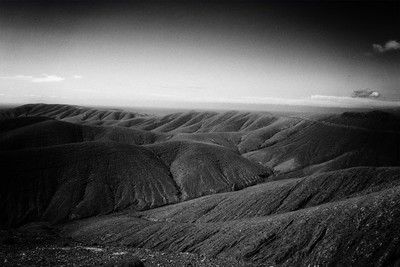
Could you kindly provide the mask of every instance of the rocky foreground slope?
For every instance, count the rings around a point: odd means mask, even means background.
[[[352,112],[319,116],[278,116],[265,112],[184,112],[161,116],[115,110],[107,110],[61,105],[34,104],[0,111],[0,225],[4,230],[34,222],[47,222],[62,230],[63,235],[84,243],[141,248],[172,253],[193,253],[219,259],[229,258],[255,265],[290,266],[322,265],[333,266],[395,266],[400,264],[400,209],[400,118],[396,115],[382,111],[362,113]]]
[[[227,193],[223,196],[208,197],[169,207],[149,211],[142,214],[125,213],[76,221],[63,227],[65,233],[81,241],[123,245],[161,250],[197,253],[213,257],[233,256],[238,259],[269,266],[354,266],[397,266],[399,262],[399,253],[400,187],[380,184],[367,186],[361,191],[351,190],[351,182],[342,180],[343,185],[330,189],[328,185],[320,187],[327,195],[315,193],[315,200],[311,197],[313,189],[300,189],[296,192],[296,188],[313,182],[307,177],[301,181],[289,183],[275,182],[271,184],[272,190],[266,186],[257,185],[254,190],[258,191],[254,197],[251,187],[240,193]],[[400,167],[389,171],[383,175],[396,174],[395,180],[399,178]],[[331,195],[341,189],[348,191],[336,198]],[[247,205],[247,196],[254,205]],[[366,171],[360,170],[360,179]],[[329,174],[330,178],[335,180],[335,175]],[[351,169],[353,176],[357,169]],[[346,170],[339,175],[347,175]],[[374,171],[371,174],[374,179]]]

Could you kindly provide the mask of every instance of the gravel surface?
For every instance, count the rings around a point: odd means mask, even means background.
[[[96,244],[85,244],[72,239],[59,236],[56,230],[42,225],[29,225],[27,229],[9,230],[0,230],[0,266],[139,266],[155,266],[159,267],[164,266],[184,266],[189,267],[200,266],[231,266],[235,267],[244,266],[255,266],[232,259],[224,259],[206,258],[205,256],[188,253],[170,253],[153,251],[146,249],[142,249],[130,248],[122,246],[107,246]]]

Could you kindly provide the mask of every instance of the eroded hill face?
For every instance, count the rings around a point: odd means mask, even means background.
[[[40,105],[27,108],[22,107],[11,111],[4,111],[2,117],[8,117],[0,122],[1,131],[0,140],[0,166],[4,174],[1,179],[1,199],[0,210],[3,215],[0,223],[5,226],[14,226],[37,220],[47,220],[51,222],[61,222],[119,211],[124,209],[143,210],[191,199],[205,195],[237,190],[262,182],[271,174],[270,169],[242,157],[232,143],[227,141],[230,135],[220,137],[216,135],[212,138],[200,135],[193,140],[160,132],[143,130],[139,128],[89,125],[66,122],[73,117],[82,116],[91,120],[122,121],[136,117],[134,113],[82,110],[66,106],[44,106],[41,110]],[[209,140],[225,141],[225,146]],[[153,121],[153,117],[137,115]]]
[[[272,169],[276,175],[283,175],[287,177],[297,177],[315,173],[359,166],[397,166],[400,162],[399,146],[400,142],[400,118],[396,115],[381,111],[373,111],[365,113],[347,112],[337,115],[289,117],[276,116],[267,112],[195,112],[195,111],[159,116],[113,110],[101,110],[63,105],[54,105],[36,104],[2,111],[0,118],[17,118],[15,124],[21,124],[22,117],[28,116],[27,120],[33,120],[29,117],[54,118],[59,125],[52,127],[30,125],[33,129],[19,127],[4,137],[12,140],[5,140],[8,145],[13,141],[21,146],[21,140],[12,139],[28,139],[23,134],[30,135],[34,130],[39,139],[49,139],[64,138],[66,143],[78,138],[64,132],[72,131],[77,124],[81,125],[82,138],[77,141],[112,141],[122,143],[141,145],[160,143],[167,141],[180,141],[195,142],[216,145],[229,149],[257,164]],[[70,122],[69,126],[60,125],[59,121]],[[52,128],[59,133],[44,133]],[[68,136],[61,138],[61,132]],[[60,129],[63,126],[71,129]],[[44,120],[43,124],[50,123]]]
[[[234,256],[238,259],[269,266],[397,266],[399,262],[399,229],[400,209],[399,168],[376,169],[364,168],[356,168],[334,173],[302,178],[297,181],[278,181],[249,188],[242,191],[209,196],[183,203],[156,209],[139,214],[124,214],[94,218],[72,223],[64,227],[65,233],[85,242],[102,242],[106,244],[119,244],[170,251],[184,251],[204,254],[214,257]],[[369,181],[362,187],[364,175],[368,175]]]
[[[193,252],[210,256],[232,257],[257,264],[293,266],[316,265],[348,266],[383,266],[399,264],[399,230],[400,142],[400,117],[381,111],[314,116],[278,116],[265,112],[186,112],[160,116],[114,110],[103,110],[63,105],[36,104],[0,111],[0,166],[2,170],[0,181],[0,227],[13,227],[36,221],[46,221],[57,224],[64,223],[64,233],[82,241],[124,245],[176,252]]]

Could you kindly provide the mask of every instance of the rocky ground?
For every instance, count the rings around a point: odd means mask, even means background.
[[[384,111],[377,111],[303,116],[276,115],[265,112],[203,112],[191,111],[159,116],[113,110],[102,110],[72,106],[36,104],[0,111],[0,229],[15,229],[0,232],[0,266],[240,266],[400,266],[400,116]]]
[[[0,231],[0,266],[134,266],[138,267],[143,266],[149,267],[174,266],[196,267],[207,266],[217,267],[218,266],[249,267],[254,265],[241,262],[234,259],[224,259],[208,258],[204,256],[190,253],[170,253],[154,251],[147,249],[130,248],[122,246],[106,246],[95,243],[89,244],[78,242],[70,238],[60,236],[57,230],[46,226],[34,224],[15,230],[4,230]]]

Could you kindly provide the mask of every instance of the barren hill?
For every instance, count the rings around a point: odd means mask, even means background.
[[[400,260],[398,250],[400,209],[399,168],[356,168],[343,171],[288,181],[278,181],[249,188],[239,192],[232,192],[204,197],[179,204],[164,207],[137,214],[123,213],[118,216],[107,216],[75,222],[64,227],[64,233],[86,242],[102,242],[107,245],[118,244],[167,251],[183,251],[203,254],[213,257],[233,256],[238,259],[268,266],[360,266],[397,266]]]
[[[213,257],[231,257],[253,264],[292,266],[317,265],[394,266],[399,263],[398,249],[400,237],[399,229],[400,143],[400,119],[397,115],[382,111],[337,114],[290,116],[277,115],[267,112],[205,112],[195,111],[174,113],[162,116],[131,112],[61,105],[31,104],[0,111],[0,222],[1,228],[14,228],[27,223],[42,221],[51,223],[65,234],[83,242],[113,245],[125,245],[169,252],[191,252]]]
[[[258,164],[273,169],[276,175],[283,174],[288,177],[297,177],[319,172],[359,166],[397,166],[400,162],[400,153],[398,148],[400,144],[400,118],[396,115],[382,111],[374,111],[365,113],[347,112],[340,115],[331,115],[292,117],[276,116],[267,112],[240,112],[236,111],[222,112],[194,112],[176,113],[164,116],[149,115],[118,110],[100,110],[74,106],[60,105],[31,104],[12,109],[5,110],[0,114],[0,118],[8,118],[19,121],[24,117],[29,120],[33,116],[43,116],[61,121],[74,123],[70,128],[77,124],[82,125],[83,141],[102,140],[108,140],[139,145],[163,142],[167,140],[199,142],[222,146],[236,151],[244,157]],[[31,131],[27,130],[22,131],[31,135]]]

